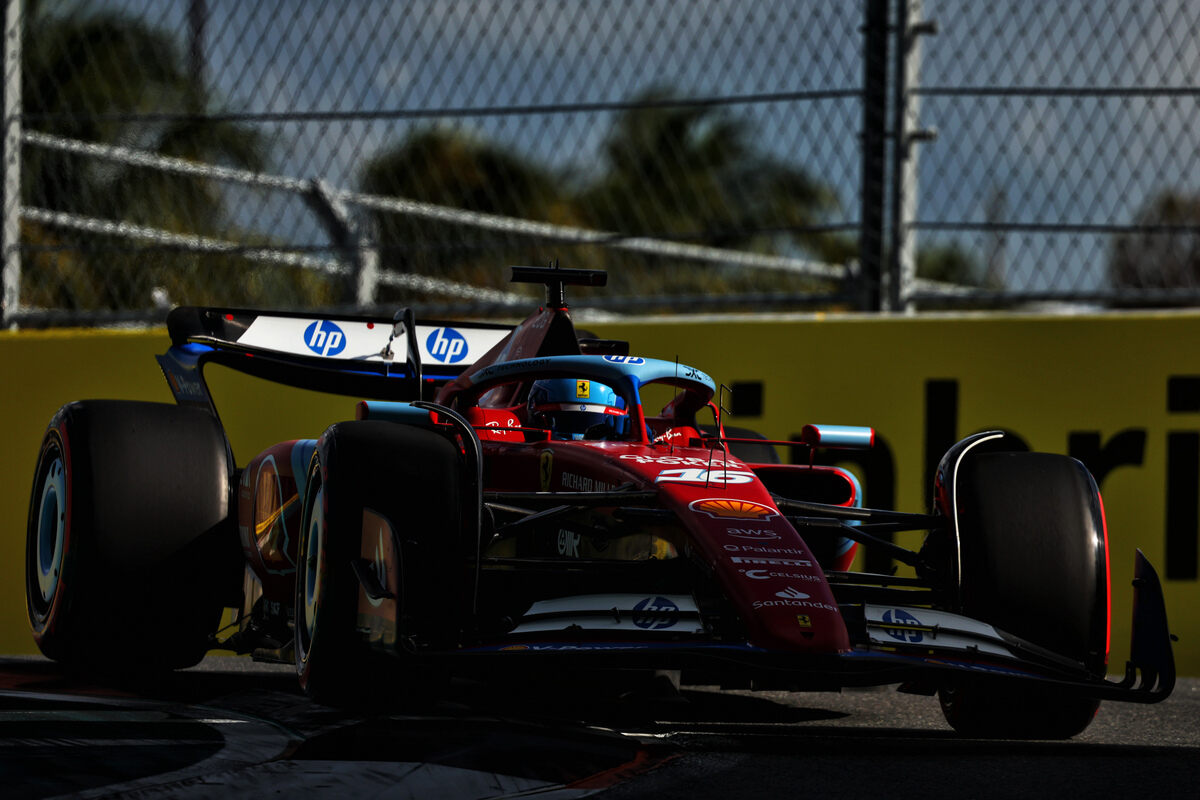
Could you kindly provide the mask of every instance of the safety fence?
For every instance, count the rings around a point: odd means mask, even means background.
[[[1190,176],[1200,134],[1190,123],[1200,92],[1189,79],[1200,59],[1195,5],[1114,0],[1087,4],[913,0],[720,2],[515,0],[510,2],[343,0],[108,0],[104,2],[6,0],[4,45],[3,324],[13,326],[158,319],[177,303],[369,310],[415,305],[430,313],[511,315],[529,306],[531,289],[505,284],[504,265],[548,263],[609,269],[610,288],[576,292],[575,305],[618,313],[821,308],[851,310],[1189,305],[1200,302],[1200,197]]]

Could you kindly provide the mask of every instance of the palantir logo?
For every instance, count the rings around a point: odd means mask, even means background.
[[[428,351],[435,360],[445,363],[456,363],[464,359],[467,355],[468,347],[465,337],[457,331],[451,328],[437,328],[428,336],[425,344]]]
[[[334,323],[326,320],[312,322],[304,331],[304,340],[307,347],[316,354],[322,356],[336,356],[344,350],[346,343],[346,337],[342,330]]]

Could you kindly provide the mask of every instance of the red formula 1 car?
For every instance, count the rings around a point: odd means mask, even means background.
[[[167,320],[173,346],[159,360],[178,405],[88,400],[63,406],[49,425],[36,470],[28,524],[27,598],[35,639],[46,656],[74,664],[165,670],[194,664],[209,648],[230,649],[296,665],[301,684],[316,699],[335,702],[417,685],[437,674],[588,668],[674,671],[682,682],[758,688],[819,689],[894,683],[909,691],[938,694],[950,724],[969,735],[1069,737],[1087,727],[1101,699],[1156,702],[1172,692],[1174,668],[1161,589],[1153,567],[1138,553],[1132,654],[1123,681],[1108,681],[1110,597],[1106,530],[1097,486],[1080,462],[1058,455],[1012,451],[1002,433],[980,433],[955,444],[940,462],[931,514],[863,509],[857,479],[843,468],[781,464],[770,442],[724,429],[712,378],[691,366],[629,354],[625,342],[577,338],[564,301],[564,283],[603,283],[603,272],[514,267],[514,279],[547,283],[548,303],[517,327],[417,322],[407,310],[395,320],[177,308]],[[282,383],[362,398],[354,420],[333,424],[317,438],[282,442],[237,466],[201,372],[213,362]],[[809,424],[797,448],[870,447],[872,429]],[[879,548],[914,569],[915,578],[850,571],[855,547]],[[899,548],[887,534],[903,530],[929,531],[919,552]],[[224,607],[240,608],[237,630],[221,641],[214,630]]]

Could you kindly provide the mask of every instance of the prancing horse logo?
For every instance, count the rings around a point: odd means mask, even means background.
[[[540,454],[539,461],[539,479],[541,491],[550,491],[553,468],[553,452],[550,450],[545,450]]]

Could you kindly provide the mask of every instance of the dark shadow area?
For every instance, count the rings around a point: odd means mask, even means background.
[[[72,670],[41,657],[0,657],[0,689],[18,689],[31,692],[59,692],[90,695],[126,695],[156,700],[179,702],[201,702],[226,693],[244,691],[251,687],[257,690],[301,694],[293,670],[285,666],[255,664],[248,659],[234,658],[206,659],[204,666],[176,672],[158,673],[131,672],[102,675]]]
[[[146,681],[135,676],[103,681],[65,671],[45,659],[0,659],[0,768],[23,797],[40,797],[132,781],[142,776],[197,768],[219,751],[235,752],[248,720],[271,727],[274,745],[247,768],[303,762],[302,780],[320,783],[324,763],[359,771],[358,762],[417,764],[493,773],[564,785],[612,774],[603,797],[686,796],[699,800],[795,796],[800,785],[804,796],[973,797],[1055,797],[1084,792],[1097,796],[1188,797],[1200,776],[1200,745],[1194,725],[1193,680],[1184,678],[1181,695],[1159,706],[1117,705],[1079,739],[1062,742],[961,739],[934,717],[925,700],[882,690],[813,694],[723,692],[711,687],[677,689],[663,676],[582,672],[449,680],[440,693],[371,708],[337,709],[314,704],[298,690],[292,670],[230,658],[209,659],[199,668]],[[244,721],[221,728],[222,715]],[[249,796],[230,784],[229,797]]]

